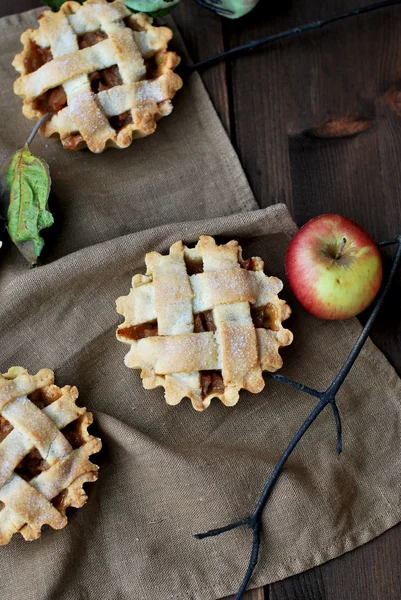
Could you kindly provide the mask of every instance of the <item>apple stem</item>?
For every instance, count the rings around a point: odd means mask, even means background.
[[[335,260],[339,260],[341,258],[343,250],[344,250],[345,245],[347,241],[345,237],[344,237],[342,241],[338,251],[335,257]]]

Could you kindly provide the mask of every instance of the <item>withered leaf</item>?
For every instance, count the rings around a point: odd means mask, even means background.
[[[346,116],[335,119],[330,119],[325,122],[304,131],[303,134],[307,136],[319,138],[327,138],[325,139],[335,138],[350,137],[365,131],[373,126],[375,122],[373,119],[369,119],[352,116]]]
[[[401,91],[394,88],[389,88],[381,98],[381,100],[395,112],[399,116],[401,116]]]
[[[47,162],[33,155],[26,144],[23,148],[14,153],[5,168],[5,186],[9,193],[8,222],[7,228],[11,239],[17,246],[24,256],[32,265],[36,264],[44,245],[44,240],[40,235],[40,231],[53,225],[53,218],[47,207],[51,181]]]

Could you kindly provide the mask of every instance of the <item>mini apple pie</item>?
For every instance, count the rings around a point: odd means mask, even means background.
[[[242,250],[237,241],[218,246],[212,237],[201,236],[195,248],[188,248],[180,241],[171,246],[169,254],[164,256],[156,252],[148,253],[145,258],[147,269],[146,275],[134,275],[129,295],[117,299],[117,311],[126,318],[117,331],[117,339],[131,346],[124,363],[131,368],[140,369],[144,387],[148,390],[163,385],[167,404],[177,405],[184,396],[190,398],[195,409],[201,411],[208,407],[213,397],[217,397],[227,406],[236,405],[241,387],[256,394],[264,388],[263,371],[275,371],[283,365],[278,349],[291,343],[294,336],[281,323],[290,316],[290,307],[277,295],[282,289],[282,282],[275,277],[268,277],[263,273],[264,263],[260,258],[242,259]]]
[[[129,146],[134,138],[146,136],[154,132],[158,120],[172,112],[171,100],[182,85],[182,80],[173,71],[180,61],[176,53],[166,50],[173,33],[168,27],[153,27],[151,18],[141,13],[134,14],[117,0],[110,3],[105,0],[88,0],[82,5],[74,1],[66,1],[57,12],[45,11],[39,15],[39,29],[25,31],[20,38],[25,49],[14,58],[13,65],[21,75],[15,82],[14,91],[24,99],[23,114],[31,119],[37,119],[50,112],[53,116],[41,126],[40,133],[47,137],[59,137],[65,148],[75,150],[86,146],[93,152],[100,153],[109,145],[124,148]]]
[[[60,388],[53,384],[55,375],[48,369],[43,369],[33,376],[21,367],[13,367],[5,374],[0,376],[0,545],[8,544],[13,534],[19,532],[28,541],[41,537],[41,526],[47,524],[56,529],[61,529],[67,524],[66,509],[71,506],[78,508],[84,505],[87,497],[81,485],[97,479],[98,467],[89,461],[89,456],[101,449],[101,441],[88,433],[87,428],[92,422],[92,414],[74,404],[79,394],[75,387],[67,386]]]

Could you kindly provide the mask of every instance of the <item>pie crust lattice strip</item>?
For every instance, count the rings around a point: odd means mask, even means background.
[[[281,322],[290,316],[289,305],[277,297],[283,286],[279,279],[264,275],[264,262],[259,257],[243,260],[242,250],[236,240],[219,246],[211,236],[201,236],[195,248],[188,248],[180,241],[172,245],[167,257],[155,252],[148,253],[145,258],[147,269],[146,275],[134,275],[129,295],[117,299],[117,311],[126,318],[117,331],[117,339],[131,346],[124,362],[129,368],[140,368],[144,386],[147,390],[163,385],[167,404],[176,405],[185,397],[190,398],[195,409],[201,411],[208,407],[213,397],[217,397],[227,406],[236,405],[241,387],[256,394],[264,388],[263,371],[275,371],[283,365],[278,349],[291,343],[294,335],[283,327]]]
[[[89,461],[89,456],[101,450],[101,440],[88,434],[87,428],[92,422],[92,414],[75,404],[78,394],[76,387],[67,386],[60,388],[53,384],[55,375],[48,369],[42,369],[34,376],[21,367],[11,367],[0,379],[0,545],[7,545],[13,534],[19,532],[27,540],[37,539],[41,534],[41,528],[45,523],[57,530],[67,525],[66,507],[81,507],[88,500],[82,485],[96,480],[98,467]]]
[[[154,132],[158,120],[172,112],[171,100],[182,85],[182,79],[173,71],[180,61],[176,53],[166,50],[173,33],[168,27],[153,27],[151,18],[141,13],[134,14],[117,0],[111,3],[104,0],[88,0],[82,5],[74,1],[66,1],[57,12],[45,11],[39,15],[39,28],[25,31],[20,38],[25,49],[14,58],[13,65],[21,75],[14,84],[14,92],[24,99],[23,112],[29,119],[37,119],[49,112],[55,115],[40,128],[41,135],[59,137],[66,149],[78,149],[86,146],[93,152],[100,153],[109,145],[124,148],[129,146],[134,138],[146,136]]]

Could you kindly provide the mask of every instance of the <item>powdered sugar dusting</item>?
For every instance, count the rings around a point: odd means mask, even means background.
[[[143,103],[151,101],[158,103],[165,100],[165,95],[162,90],[160,85],[156,82],[148,82],[144,81],[146,82],[141,82],[138,86],[136,94],[136,99],[138,103]]]
[[[232,406],[238,401],[238,392],[242,387],[257,394],[264,386],[262,370],[276,370],[281,360],[279,348],[292,342],[292,334],[282,327],[282,321],[291,313],[284,301],[279,299],[277,295],[283,283],[275,277],[268,277],[263,273],[261,259],[254,259],[255,271],[243,267],[241,249],[237,242],[233,241],[219,247],[210,236],[202,236],[195,248],[191,251],[180,242],[173,244],[167,257],[154,252],[146,255],[147,272],[154,280],[146,283],[155,288],[155,302],[154,306],[160,334],[132,341],[131,349],[124,360],[129,368],[140,368],[147,390],[161,385],[165,387],[166,399],[169,404],[177,404],[185,395],[190,398],[195,409],[202,410],[207,407],[220,384],[209,383],[220,376],[214,372],[221,370],[224,386],[224,393],[219,390],[218,397],[226,404]],[[266,302],[276,308],[277,318],[274,323],[276,344],[261,344],[258,339],[256,327],[262,327],[252,309],[258,302]],[[132,290],[129,295],[118,300],[119,312],[131,318],[135,308],[132,304],[135,295]],[[203,263],[203,271],[190,276],[184,274],[185,257],[192,256]],[[188,301],[191,296],[195,328],[192,332],[183,333],[176,329],[177,324],[188,330],[191,315],[187,311]],[[196,383],[195,371],[201,372]],[[192,293],[188,293],[188,278]],[[135,315],[135,320],[140,320],[140,315]],[[160,322],[164,332],[160,333]]]
[[[99,440],[89,435],[86,430],[93,417],[83,409],[76,406],[77,389],[67,385],[61,390],[54,385],[46,385],[53,382],[53,372],[44,369],[35,376],[30,376],[26,371],[15,369],[12,376],[7,374],[13,385],[4,377],[0,377],[0,396],[4,397],[5,405],[1,414],[14,427],[0,444],[0,545],[7,543],[15,532],[20,531],[26,539],[34,539],[40,536],[40,528],[46,523],[57,529],[65,526],[67,520],[50,502],[61,490],[68,488],[75,506],[79,506],[84,495],[80,489],[84,481],[92,481],[96,479],[97,467],[88,460],[88,456],[100,450],[101,444]],[[78,422],[82,439],[80,447],[73,451],[66,438],[50,418],[57,409],[57,422],[60,427],[64,427],[79,416],[84,414]],[[27,482],[14,471],[19,465],[24,477],[35,474],[36,466],[29,464],[29,460],[35,460],[38,455],[42,473]],[[16,389],[30,389],[30,396],[12,397]],[[40,461],[40,455],[54,465],[50,467],[44,460]],[[27,463],[20,465],[25,457],[29,459]],[[43,410],[38,407],[48,404]],[[5,396],[7,391],[9,400]]]

